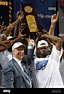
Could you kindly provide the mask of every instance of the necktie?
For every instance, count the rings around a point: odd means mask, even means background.
[[[21,61],[21,65],[23,67],[23,71],[22,75],[23,73],[23,77],[28,86],[28,88],[32,88],[32,85],[31,80],[29,76],[29,74],[25,66],[25,65],[22,64],[22,63]]]

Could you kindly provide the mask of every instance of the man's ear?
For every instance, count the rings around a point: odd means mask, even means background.
[[[12,54],[15,55],[15,50],[16,49],[12,50]]]

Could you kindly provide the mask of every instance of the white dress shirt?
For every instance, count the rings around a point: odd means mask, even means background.
[[[18,58],[13,57],[14,59],[18,64],[21,68],[23,72],[23,68],[21,62],[23,60],[16,59]]]

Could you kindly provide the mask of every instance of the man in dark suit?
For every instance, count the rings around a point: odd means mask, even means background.
[[[18,42],[14,43],[14,45],[12,47],[12,51],[13,57],[11,61],[9,61],[8,66],[7,65],[3,71],[4,72],[5,86],[7,88],[32,88],[32,85],[29,73],[28,62],[27,58],[26,60],[23,60],[23,59],[25,55],[24,53],[25,45],[20,42]]]

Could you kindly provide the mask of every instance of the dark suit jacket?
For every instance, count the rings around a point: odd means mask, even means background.
[[[22,75],[22,71],[20,67],[14,59],[12,59],[8,64],[8,66],[4,69],[4,73],[5,83],[5,87],[8,88],[30,88],[27,84],[25,80]]]

